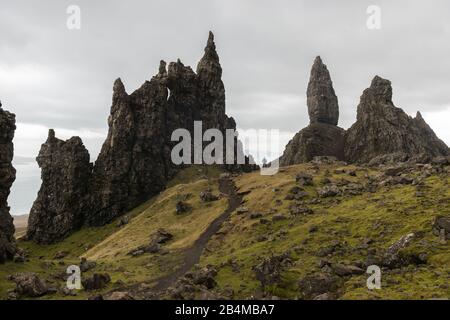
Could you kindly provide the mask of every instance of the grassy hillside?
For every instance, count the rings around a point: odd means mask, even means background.
[[[342,179],[365,184],[368,176],[377,177],[379,172],[363,168],[345,167],[352,175],[340,172],[342,168],[334,166],[315,166],[307,164],[285,168],[276,176],[264,176],[254,173],[238,177],[237,183],[242,192],[250,192],[245,198],[245,206],[252,212],[262,213],[261,219],[251,219],[249,214],[234,214],[222,234],[210,243],[211,249],[203,258],[203,264],[222,265],[217,278],[218,290],[234,292],[233,298],[246,298],[258,292],[262,284],[257,281],[252,267],[258,264],[263,258],[288,252],[294,264],[282,271],[280,282],[266,288],[269,293],[282,298],[299,298],[298,280],[304,277],[321,271],[320,260],[326,259],[330,264],[361,265],[368,256],[368,250],[384,250],[405,235],[413,231],[419,237],[407,250],[428,255],[428,263],[418,266],[412,265],[382,273],[382,290],[369,291],[366,286],[366,280],[369,275],[364,274],[345,278],[339,297],[343,299],[411,299],[450,298],[450,244],[442,244],[432,232],[432,223],[436,215],[450,215],[450,193],[448,172],[428,177],[425,181],[424,194],[418,197],[414,185],[399,185],[380,188],[374,192],[364,192],[360,195],[346,195],[319,199],[320,203],[315,203],[317,187],[323,187],[325,178],[337,183]],[[314,184],[304,188],[308,195],[300,202],[314,211],[310,214],[291,215],[289,208],[294,201],[285,200],[287,193],[296,185],[295,174],[306,171],[314,176]],[[274,216],[281,214],[287,219],[273,222]],[[338,246],[339,250],[325,254],[332,246]],[[233,273],[230,262],[238,266]]]
[[[414,241],[400,252],[405,257],[420,256],[424,261],[382,270],[382,290],[368,290],[366,286],[367,273],[339,276],[338,287],[333,293],[338,299],[417,299],[450,298],[450,244],[442,242],[432,231],[433,219],[439,215],[450,215],[450,180],[448,171],[423,175],[423,167],[402,175],[417,182],[419,176],[423,176],[422,183],[384,183],[385,176],[382,170],[351,166],[304,164],[281,169],[275,176],[262,176],[257,172],[234,177],[235,184],[244,196],[244,202],[240,210],[235,211],[209,243],[201,258],[201,266],[213,266],[218,272],[215,278],[217,285],[209,291],[221,297],[245,299],[255,297],[305,298],[298,281],[320,273],[329,272],[338,265],[363,267],[370,256],[383,252],[402,237],[410,233],[415,233]],[[117,221],[101,228],[81,230],[59,244],[48,246],[40,246],[21,240],[18,245],[29,253],[29,261],[25,263],[8,263],[0,266],[0,296],[5,298],[8,290],[15,286],[5,279],[8,274],[27,271],[35,272],[59,288],[65,283],[59,278],[68,265],[78,263],[81,256],[97,263],[97,267],[82,276],[88,276],[94,272],[108,272],[113,280],[107,287],[97,292],[79,291],[76,297],[65,297],[60,293],[44,296],[45,299],[67,298],[79,299],[120,288],[139,287],[142,291],[151,288],[154,280],[175,270],[180,265],[184,250],[190,247],[200,235],[227,207],[227,198],[207,203],[200,201],[199,194],[210,187],[213,194],[218,194],[218,179],[220,169],[191,167],[181,172],[162,193],[128,214],[131,219],[125,226],[117,227]],[[147,253],[134,257],[129,252],[150,242],[150,236],[162,227],[174,236],[159,253]],[[275,270],[279,277],[272,277],[263,287],[255,269],[272,256],[285,256],[287,263]],[[336,185],[345,192],[334,196],[318,197],[317,190],[331,184]],[[295,178],[300,172],[314,176],[312,184],[303,186]],[[191,206],[189,211],[178,216],[175,212],[176,203],[181,200]],[[61,250],[70,253],[61,261],[53,257]]]

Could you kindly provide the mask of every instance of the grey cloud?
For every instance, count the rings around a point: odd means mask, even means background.
[[[194,67],[202,54],[208,31],[213,29],[224,72],[223,76],[227,93],[227,112],[234,117],[241,128],[278,128],[283,131],[296,132],[308,123],[305,99],[310,69],[315,55],[321,55],[330,70],[340,105],[340,125],[346,128],[354,122],[360,95],[377,73],[393,81],[395,103],[411,115],[418,110],[428,113],[450,111],[450,59],[450,1],[440,0],[427,2],[415,0],[390,1],[386,0],[312,1],[284,0],[212,0],[208,1],[144,0],[125,1],[107,0],[44,0],[32,4],[28,0],[3,1],[0,15],[0,97],[6,108],[16,113],[18,122],[80,131],[86,129],[106,133],[113,82],[120,75],[130,93],[157,72],[159,60],[173,61],[179,58],[186,64]],[[82,28],[79,32],[66,29],[66,7],[75,3],[81,7]],[[366,29],[366,8],[374,3],[382,9],[382,29],[375,31]],[[18,150],[37,149],[41,142],[19,137],[15,141]],[[447,128],[435,128],[438,135],[448,137]],[[20,198],[13,194],[12,207],[16,206]],[[94,160],[99,147],[92,147],[91,155]],[[35,168],[34,177],[39,177],[39,171]]]

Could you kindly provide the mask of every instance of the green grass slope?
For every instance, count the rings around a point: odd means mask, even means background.
[[[402,184],[379,187],[370,192],[366,190],[356,195],[341,195],[325,198],[317,198],[317,189],[326,185],[325,178],[339,184],[343,180],[363,185],[383,174],[379,170],[352,166],[304,164],[283,168],[275,176],[262,176],[257,172],[240,175],[234,179],[239,191],[244,193],[244,204],[248,212],[235,211],[209,243],[202,256],[200,265],[213,265],[219,272],[215,278],[217,285],[212,291],[221,296],[232,299],[244,299],[261,296],[294,299],[302,297],[298,282],[304,277],[321,271],[321,259],[330,264],[362,265],[371,251],[384,250],[403,236],[413,231],[417,237],[403,252],[426,255],[426,264],[414,264],[390,270],[382,270],[382,290],[368,290],[366,286],[367,273],[343,277],[338,299],[417,299],[450,298],[450,244],[442,242],[432,231],[432,222],[437,215],[450,215],[450,179],[447,171],[425,178],[422,193],[419,197],[415,186]],[[130,286],[150,287],[156,279],[175,270],[181,263],[183,250],[191,246],[212,221],[227,208],[226,198],[210,203],[200,202],[199,193],[209,188],[218,195],[218,177],[221,171],[213,167],[192,167],[184,170],[171,182],[166,190],[128,214],[131,219],[128,224],[118,228],[117,221],[101,228],[82,229],[59,244],[42,246],[20,240],[18,245],[29,253],[29,261],[22,263],[10,262],[0,266],[0,298],[6,298],[8,290],[14,287],[13,283],[5,280],[7,275],[18,272],[36,272],[44,279],[59,288],[65,286],[61,276],[69,265],[78,263],[81,256],[98,263],[97,267],[83,276],[104,272],[110,273],[112,280],[108,287],[96,292],[79,291],[75,297],[66,297],[59,293],[48,295],[42,299],[85,299],[92,295]],[[288,252],[292,263],[282,270],[279,280],[263,288],[253,269],[265,258]],[[164,246],[164,252],[133,257],[127,253],[140,246],[148,244],[152,233],[161,228],[170,232],[175,237]],[[297,185],[295,176],[302,171],[314,176],[313,185],[304,187],[307,194],[302,200],[287,200],[290,190]],[[174,208],[180,199],[192,206],[188,213],[177,215]],[[312,213],[292,215],[290,208],[294,203],[312,209]],[[70,253],[62,260],[54,260],[54,255],[62,250]],[[413,179],[419,175],[419,171],[407,174]],[[340,250],[327,250],[334,246]]]

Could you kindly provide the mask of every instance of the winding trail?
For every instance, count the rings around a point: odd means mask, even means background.
[[[220,192],[228,196],[228,206],[226,210],[211,223],[190,248],[183,251],[184,259],[182,265],[176,270],[156,280],[156,285],[151,290],[154,295],[157,296],[174,284],[182,276],[194,267],[194,265],[198,264],[201,256],[208,242],[212,237],[212,236],[218,232],[222,225],[230,216],[232,212],[240,206],[242,199],[242,195],[238,194],[234,182],[229,178],[221,178],[219,181],[219,188]]]

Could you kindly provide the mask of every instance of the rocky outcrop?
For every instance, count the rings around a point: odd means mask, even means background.
[[[357,111],[357,122],[346,132],[345,155],[346,161],[353,162],[366,163],[380,156],[385,157],[390,154],[403,155],[404,160],[416,158],[420,161],[429,161],[432,157],[448,155],[448,148],[445,143],[438,139],[434,132],[426,123],[419,112],[415,118],[408,116],[402,109],[395,107],[392,101],[392,91],[391,82],[376,76],[372,81],[371,86],[363,92]]]
[[[41,169],[42,184],[37,197],[30,212],[27,234],[27,238],[38,243],[48,244],[62,239],[83,225],[84,214],[89,208],[89,203],[87,197],[87,187],[92,168],[88,152],[79,137],[74,137],[66,141],[56,138],[54,130],[49,130],[48,139],[41,147],[37,160],[38,164]]]
[[[15,174],[16,172],[12,165],[13,153],[13,144],[12,142],[16,128],[15,123],[15,115],[3,110],[1,102],[0,103],[0,263],[13,258],[16,251],[14,236],[15,229],[13,223],[13,219],[9,212],[9,208],[7,204],[7,199],[9,195],[11,186],[15,179]]]
[[[344,159],[344,137],[345,131],[337,126],[339,114],[338,100],[334,91],[330,75],[326,65],[324,65],[320,57],[317,57],[314,62],[311,73],[307,91],[307,103],[310,120],[310,125],[298,132],[288,144],[280,160],[280,165],[285,166],[312,161],[315,156],[333,156],[340,160]]]
[[[162,190],[167,182],[180,167],[173,164],[171,158],[171,151],[175,143],[171,141],[172,131],[181,128],[187,129],[193,137],[194,121],[202,121],[202,131],[213,127],[223,132],[227,129],[236,129],[235,121],[225,114],[225,89],[221,79],[222,71],[214,42],[214,36],[210,32],[204,55],[200,61],[195,72],[180,61],[169,63],[167,70],[165,61],[160,62],[159,73],[130,95],[126,91],[120,79],[115,81],[111,114],[109,118],[109,133],[95,164],[90,191],[93,200],[91,209],[87,215],[86,224],[97,226],[107,223],[114,218],[135,207]]]
[[[179,60],[168,64],[161,60],[158,73],[131,94],[127,93],[120,78],[114,82],[112,104],[108,123],[109,127],[108,134],[92,170],[89,164],[89,156],[78,137],[65,142],[56,139],[53,134],[42,147],[38,160],[41,167],[43,180],[40,192],[31,212],[28,233],[29,238],[41,243],[50,243],[63,238],[83,224],[91,226],[100,226],[129,211],[163,190],[166,184],[183,165],[174,164],[171,158],[171,151],[178,142],[172,142],[172,132],[177,129],[187,129],[194,137],[194,121],[202,121],[202,132],[213,127],[224,133],[226,129],[236,129],[235,121],[225,114],[225,89],[221,79],[222,71],[214,40],[214,35],[210,33],[204,52],[195,72]],[[237,169],[232,164],[226,169]],[[196,163],[193,154],[190,163]]]
[[[317,156],[332,156],[342,160],[344,157],[344,138],[345,130],[339,127],[323,123],[313,123],[296,134],[292,140],[288,143],[281,159],[280,164],[284,166],[308,162],[312,160]]]
[[[338,124],[339,112],[338,100],[334,90],[330,75],[326,65],[324,65],[319,55],[315,60],[311,71],[309,84],[307,90],[307,105],[311,124],[316,123],[324,123],[336,126]]]

